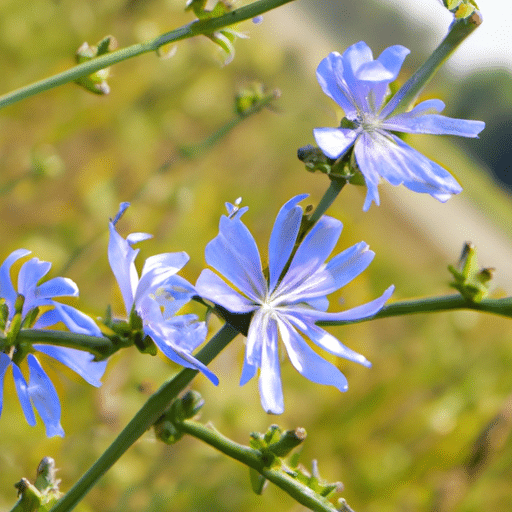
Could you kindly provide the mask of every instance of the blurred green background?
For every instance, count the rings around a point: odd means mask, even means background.
[[[124,234],[141,230],[155,235],[141,246],[140,263],[154,253],[186,250],[192,258],[182,274],[194,283],[204,265],[203,248],[215,234],[224,203],[241,196],[250,209],[244,218],[264,251],[276,212],[292,195],[307,192],[315,205],[329,185],[325,176],[309,174],[295,156],[297,148],[313,142],[312,128],[337,125],[341,114],[316,83],[314,69],[328,51],[341,50],[363,38],[377,54],[392,43],[412,48],[401,75],[402,81],[425,59],[427,31],[413,31],[391,10],[373,2],[299,1],[267,16],[260,26],[247,22],[238,28],[252,39],[236,41],[236,60],[223,68],[224,55],[206,37],[179,43],[175,57],[165,60],[150,54],[114,66],[109,97],[97,97],[71,83],[0,111],[0,235],[3,260],[14,248],[27,247],[36,257],[53,262],[52,276],[67,275],[80,286],[80,307],[95,317],[103,314],[108,303],[121,315],[123,306],[107,261],[107,223],[122,201],[133,201],[118,229]],[[276,421],[284,428],[305,427],[309,434],[301,455],[305,465],[318,458],[321,476],[345,484],[343,495],[356,512],[439,511],[512,511],[512,444],[509,433],[512,427],[512,322],[466,311],[374,321],[330,331],[373,363],[371,370],[332,357],[349,379],[348,393],[307,382],[285,361],[282,366],[286,412],[280,417],[268,417],[260,407],[256,381],[238,387],[244,341],[239,337],[211,366],[222,381],[216,389],[200,375],[192,384],[207,400],[201,417],[238,442],[247,443],[250,431],[263,431]],[[496,185],[484,165],[485,154],[503,154],[490,136],[467,143],[451,138],[416,136],[408,142],[450,169],[462,183],[465,193],[445,204],[382,184],[380,205],[363,214],[364,188],[346,187],[329,212],[345,224],[337,252],[364,239],[378,255],[368,270],[331,299],[331,310],[358,305],[379,295],[393,282],[396,286],[395,299],[450,293],[447,265],[456,261],[467,234],[449,229],[457,221],[476,233],[481,221],[495,226],[501,237],[491,240],[489,254],[501,257],[494,242],[510,247],[512,219],[510,196]],[[0,510],[8,510],[16,500],[14,485],[21,477],[34,478],[36,465],[45,455],[54,457],[66,491],[104,450],[153,391],[180,368],[128,349],[112,358],[99,391],[60,367],[48,371],[60,394],[66,438],[46,439],[43,426],[29,427],[22,416],[11,379],[6,379],[3,413],[0,422]],[[0,0],[0,57],[2,94],[73,65],[74,51],[85,41],[93,45],[109,33],[116,37],[121,47],[148,39],[192,20],[182,0],[31,0]],[[269,487],[261,497],[251,492],[247,469],[190,438],[174,446],[162,446],[150,432],[135,444],[76,509],[83,511],[303,511],[278,488]],[[446,115],[485,120],[491,128],[512,114],[511,79],[509,72],[492,70],[456,80],[443,71],[424,94],[447,102]],[[255,80],[282,92],[274,108],[249,117],[205,153],[189,156],[181,150],[199,143],[234,118],[234,95]],[[418,219],[424,213],[439,221],[445,235],[432,234]],[[505,294],[506,277],[511,270],[504,265],[498,272],[497,296]],[[487,256],[482,263],[489,267],[498,264]],[[212,333],[220,326],[212,319]]]

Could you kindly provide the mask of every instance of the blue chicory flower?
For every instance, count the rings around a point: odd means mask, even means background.
[[[367,268],[375,255],[364,242],[357,244],[324,263],[338,241],[342,228],[342,222],[324,215],[307,234],[294,253],[294,248],[301,223],[303,211],[298,203],[308,195],[299,195],[286,203],[278,214],[271,235],[268,250],[268,278],[263,270],[255,240],[240,218],[247,209],[227,204],[230,216],[221,216],[218,235],[207,245],[205,253],[207,263],[228,280],[230,285],[209,269],[203,270],[196,284],[199,294],[235,314],[252,313],[247,339],[244,364],[240,384],[244,384],[251,379],[260,367],[259,386],[262,406],[268,413],[279,414],[284,411],[279,359],[278,340],[282,340],[293,366],[305,377],[314,382],[334,386],[342,392],[348,389],[347,379],[335,366],[318,356],[303,339],[301,333],[330,353],[367,366],[371,365],[365,358],[345,346],[323,329],[317,326],[316,322],[326,320],[350,321],[368,317],[378,312],[393,292],[393,287],[388,288],[380,298],[361,306],[338,313],[328,313],[328,295],[345,285]]]
[[[207,332],[206,323],[197,321],[197,316],[191,314],[175,316],[179,309],[197,293],[192,285],[176,274],[188,261],[189,257],[185,252],[159,254],[148,258],[143,267],[140,280],[134,262],[140,249],[132,249],[134,244],[152,237],[153,236],[145,233],[132,233],[125,240],[116,230],[115,225],[130,203],[122,203],[118,214],[109,224],[110,235],[108,250],[108,259],[121,291],[128,317],[134,309],[142,320],[144,333],[151,337],[160,350],[171,360],[185,367],[199,370],[217,386],[219,380],[205,365],[192,356],[192,351],[204,342]]]
[[[10,277],[11,266],[20,259],[31,253],[27,250],[19,249],[10,254],[0,267],[0,295],[8,309],[5,331],[8,332],[15,313],[15,303],[20,295],[24,298],[21,314],[23,319],[37,307],[52,307],[39,316],[30,328],[39,329],[63,322],[70,331],[93,336],[102,336],[100,329],[88,316],[70,306],[56,302],[52,298],[66,296],[78,296],[78,288],[71,279],[60,277],[51,279],[39,285],[38,282],[47,274],[51,267],[51,263],[32,258],[21,266],[18,276],[18,284],[16,292]],[[54,386],[36,357],[31,353],[26,356],[29,373],[28,383],[15,359],[19,347],[7,345],[4,341],[3,349],[0,353],[0,415],[2,410],[3,398],[3,383],[7,370],[11,366],[18,397],[28,424],[34,426],[36,422],[33,407],[37,410],[45,425],[47,437],[64,436],[64,431],[60,423],[61,413],[60,403]],[[72,369],[89,383],[97,387],[101,386],[100,380],[106,368],[106,361],[95,362],[92,354],[80,350],[43,344],[33,344],[31,348],[35,351],[51,357]]]
[[[378,182],[381,176],[394,186],[402,184],[412,191],[429,194],[443,203],[453,195],[463,190],[450,173],[406,144],[392,132],[416,133],[442,135],[454,135],[476,138],[486,125],[480,121],[453,119],[438,114],[446,107],[442,101],[434,99],[424,101],[415,106],[411,111],[394,115],[394,111],[400,102],[401,91],[386,105],[385,100],[389,90],[388,84],[396,79],[409,49],[399,45],[388,47],[375,61],[369,47],[362,41],[351,46],[341,55],[336,52],[330,53],[317,67],[317,78],[322,90],[342,108],[349,123],[343,124],[338,128],[315,128],[313,132],[317,144],[328,157],[337,159],[345,155],[348,150],[353,147],[357,164],[365,179],[368,190],[363,210],[367,212],[373,200],[379,206]]]

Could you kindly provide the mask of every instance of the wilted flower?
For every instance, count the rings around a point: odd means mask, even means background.
[[[171,360],[183,366],[202,371],[216,386],[219,380],[206,366],[191,355],[192,351],[204,342],[207,332],[205,322],[198,322],[196,315],[191,314],[175,316],[178,310],[196,294],[194,287],[183,278],[175,274],[188,262],[189,256],[184,252],[159,254],[148,258],[144,263],[140,280],[134,262],[139,250],[131,247],[137,243],[152,237],[145,233],[132,233],[125,239],[116,231],[115,224],[129,204],[123,203],[116,218],[109,223],[110,236],[108,251],[108,259],[121,291],[128,317],[134,309],[142,321],[144,333],[151,337],[160,350]]]
[[[389,91],[388,84],[396,79],[409,49],[399,45],[388,47],[375,61],[369,47],[362,41],[351,46],[341,55],[336,52],[331,53],[318,65],[317,78],[324,92],[341,106],[346,115],[339,128],[317,128],[313,130],[317,144],[328,157],[337,159],[343,156],[353,147],[357,165],[365,179],[368,190],[363,209],[368,210],[373,200],[379,205],[378,183],[381,176],[394,186],[402,184],[414,192],[428,193],[443,203],[453,195],[463,190],[450,173],[406,144],[392,132],[415,133],[477,137],[486,125],[480,121],[454,119],[439,115],[445,106],[442,101],[435,99],[423,101],[407,113],[392,114],[399,104],[400,90],[392,101],[386,104],[385,100]]]
[[[39,329],[63,322],[70,331],[93,336],[102,336],[101,331],[91,319],[71,306],[55,302],[52,298],[66,296],[78,296],[78,288],[71,279],[60,277],[51,279],[39,285],[38,282],[47,274],[52,264],[33,258],[23,264],[18,275],[18,288],[16,292],[10,277],[11,266],[19,259],[31,253],[27,250],[19,249],[10,254],[0,267],[0,296],[4,302],[4,315],[2,320],[7,337],[0,341],[0,414],[3,402],[3,383],[6,372],[11,366],[19,400],[28,423],[33,427],[36,423],[33,407],[37,410],[45,425],[47,436],[65,435],[60,422],[61,412],[60,403],[55,388],[35,356],[31,352],[40,352],[57,360],[77,373],[89,383],[97,387],[101,385],[100,379],[105,371],[106,361],[94,362],[92,354],[77,349],[41,344],[23,347],[16,343],[16,334],[12,332],[22,327]],[[20,365],[26,354],[29,376],[28,382],[21,372]],[[52,307],[39,316],[39,307]]]
[[[282,340],[293,366],[305,377],[316,383],[332,385],[344,392],[348,387],[347,380],[335,366],[318,356],[303,339],[301,333],[330,353],[367,366],[371,365],[364,357],[348,348],[315,323],[324,320],[355,320],[371,316],[380,310],[393,291],[392,286],[379,298],[367,304],[339,313],[327,313],[328,302],[327,295],[339,289],[360,274],[372,261],[374,254],[363,241],[324,263],[336,245],[342,229],[342,222],[324,215],[307,234],[294,250],[302,218],[302,208],[297,204],[308,195],[300,195],[287,202],[281,209],[274,224],[268,248],[268,273],[263,270],[255,240],[240,218],[247,208],[238,209],[238,205],[227,205],[230,216],[221,216],[219,233],[206,247],[206,262],[229,281],[229,285],[211,270],[203,270],[195,286],[199,294],[235,314],[252,313],[247,339],[241,386],[251,379],[260,367],[259,386],[262,405],[268,413],[281,414],[284,408],[280,372],[278,340]]]

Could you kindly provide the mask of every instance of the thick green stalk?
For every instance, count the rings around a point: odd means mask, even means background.
[[[500,299],[484,299],[479,302],[472,302],[466,299],[459,294],[446,296],[400,301],[384,306],[375,316],[352,321],[326,321],[318,322],[318,325],[342,325],[362,322],[375,319],[419,313],[427,313],[466,309],[489,313],[512,318],[512,297]]]
[[[311,216],[309,220],[310,225],[312,226],[316,223],[332,204],[339,194],[346,183],[346,181],[342,181],[338,179],[331,179],[330,184],[328,189],[325,193],[317,207]]]
[[[266,466],[263,460],[262,454],[258,450],[239,444],[224,436],[213,428],[207,427],[198,422],[190,420],[185,420],[179,424],[179,429],[190,435],[199,439],[232,458],[241,462],[247,466],[254,469],[267,479],[286,492],[299,503],[316,512],[336,512],[336,508],[326,499],[319,496],[309,488],[292,477],[280,468],[276,469]]]
[[[163,413],[172,401],[190,382],[199,371],[186,368],[182,371],[153,394],[123,430],[112,444],[72,488],[51,510],[51,512],[67,512],[71,510],[78,504],[91,488],[115,463],[128,449],[138,439],[147,431]],[[212,361],[239,332],[227,323],[220,330],[196,356],[198,360],[206,364]]]
[[[479,302],[470,302],[459,294],[452,295],[398,301],[385,306],[381,311],[374,316],[352,321],[330,321],[318,322],[319,325],[342,325],[356,323],[383,318],[413,314],[440,312],[465,309],[494,314],[512,318],[512,296],[500,299],[484,299]],[[63,331],[41,330],[20,330],[17,340],[33,343],[41,343],[68,347],[87,351],[100,357],[104,357],[115,351],[111,341],[107,338],[103,338]]]
[[[123,61],[149,52],[156,51],[164,45],[192,37],[197,35],[208,34],[228,26],[257,16],[294,0],[259,0],[251,4],[234,10],[216,18],[205,20],[197,20],[143,43],[137,44],[108,53],[77,65],[70,69],[16,90],[0,97],[0,109],[7,106],[55,87],[71,82]]]
[[[66,331],[61,331],[41,329],[21,329],[17,337],[17,342],[28,342],[32,344],[39,343],[72,348],[90,352],[99,358],[103,359],[114,353],[117,350],[109,338],[103,337],[97,337],[83,334],[79,334]]]
[[[423,89],[430,81],[436,72],[460,45],[482,22],[482,18],[479,12],[475,12],[470,18],[456,21],[452,25],[447,35],[437,48],[427,60],[411,77],[399,90],[385,107],[386,110],[391,109],[387,117],[407,111],[414,103],[417,97]]]

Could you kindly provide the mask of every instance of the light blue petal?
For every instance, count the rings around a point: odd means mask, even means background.
[[[380,311],[386,302],[391,296],[394,290],[394,286],[392,285],[384,292],[382,296],[370,302],[353,308],[348,310],[336,313],[332,313],[313,310],[304,311],[304,309],[297,307],[290,307],[288,312],[293,314],[297,319],[302,317],[304,321],[323,322],[333,322],[354,321],[371,317]]]
[[[72,370],[83,378],[88,383],[99,388],[102,384],[101,379],[106,369],[107,361],[94,362],[94,356],[88,352],[67,347],[60,347],[49,345],[34,344],[33,347],[40,352],[45,354],[57,360]]]
[[[359,80],[358,72],[362,66],[373,61],[373,56],[372,51],[364,41],[361,41],[352,45],[346,49],[342,56],[343,70],[343,75],[349,86],[356,86]]]
[[[187,303],[195,296],[199,295],[196,289],[190,283],[180,276],[174,275],[166,280],[160,288],[155,291],[155,300],[164,308],[163,313],[164,318],[167,319],[173,316]]]
[[[138,282],[138,277],[134,262],[139,250],[134,250],[126,240],[118,234],[113,223],[110,221],[109,226],[110,235],[108,249],[108,259],[112,270],[117,281],[123,297],[127,314],[130,313],[134,300],[134,295]]]
[[[334,218],[324,215],[307,234],[295,253],[290,266],[286,274],[280,284],[276,293],[283,298],[289,294],[299,295],[297,290],[306,289],[315,289],[318,284],[317,277],[321,282],[323,277],[314,274],[323,264],[334,248],[338,240],[342,230],[342,223]],[[320,293],[317,295],[325,295],[325,293]]]
[[[302,338],[289,323],[285,323],[280,318],[278,322],[280,334],[287,351],[289,358],[296,370],[305,377],[315,383],[333,386],[343,392],[348,389],[347,379],[335,366],[322,358],[312,350]]]
[[[327,297],[317,297],[308,299],[304,299],[304,301],[309,307],[323,311],[327,310],[329,306],[329,301]]]
[[[255,376],[257,370],[257,366],[250,364],[247,360],[247,358],[245,354],[244,358],[242,371],[240,381],[240,386],[244,385]]]
[[[444,103],[439,100],[427,100],[417,105],[414,109],[409,112],[399,114],[383,121],[381,125],[382,129],[410,133],[417,133],[441,135],[454,135],[473,138],[477,138],[479,133],[485,128],[485,123],[481,121],[465,120],[451,118],[436,114],[444,109]]]
[[[410,50],[405,47],[401,45],[394,45],[385,49],[376,60],[383,65],[384,68],[388,70],[391,74],[390,80],[394,82],[398,76],[402,66],[405,59],[409,54]]]
[[[410,52],[408,49],[400,45],[395,45],[385,49],[378,58],[374,62],[379,63],[383,68],[387,70],[389,78],[386,80],[379,79],[379,76],[384,76],[384,74],[370,77],[374,83],[372,87],[372,97],[371,102],[374,112],[378,111],[381,107],[388,91],[388,84],[397,78],[403,63],[406,57]],[[361,79],[366,70],[360,69]]]
[[[61,316],[63,324],[65,324],[69,331],[92,336],[103,337],[103,335],[101,331],[94,321],[87,315],[73,307],[65,304],[54,303]]]
[[[229,219],[223,215],[220,220],[219,233],[206,247],[205,256],[207,263],[215,269],[242,292],[252,300],[257,300],[266,295],[267,284],[262,272],[260,255],[255,241],[248,229],[238,218]]]
[[[359,134],[360,130],[354,130],[339,128],[314,128],[313,133],[316,142],[325,155],[335,160],[345,154],[348,149],[353,145],[356,139]]]
[[[287,315],[287,319],[316,344],[328,352],[339,357],[358,363],[366,367],[370,367],[371,363],[362,355],[354,351],[342,344],[339,340],[323,329],[310,322],[306,322],[302,319],[291,315]]]
[[[382,125],[383,129],[408,133],[415,133],[441,135],[453,135],[471,138],[478,138],[478,134],[485,128],[485,123],[481,121],[467,120],[457,119],[439,115],[424,115],[420,117],[407,118],[406,114],[402,114],[385,121]]]
[[[303,210],[296,204],[309,196],[306,193],[295,197],[288,201],[280,210],[276,218],[273,228],[269,243],[268,254],[269,260],[269,289],[271,293],[288,261],[294,247],[301,222]]]
[[[370,135],[367,133],[363,133],[357,140],[354,148],[354,152],[359,169],[364,177],[367,188],[367,193],[362,211],[368,211],[373,201],[378,206],[380,203],[380,198],[378,192],[378,184],[380,180],[379,166],[377,165],[378,159],[375,160],[375,165],[368,165],[367,162],[374,163],[372,159],[372,152],[374,149],[374,142],[372,137],[376,137],[375,132]],[[382,141],[383,151],[385,150],[385,141]]]
[[[316,269],[320,267],[333,250],[342,232],[343,224],[338,220],[327,215],[323,215],[308,233],[300,244],[295,254],[290,267],[290,271],[300,271],[301,268],[306,267],[310,269]]]
[[[164,253],[148,257],[145,261],[141,276],[141,280],[144,275],[150,272],[158,271],[159,272],[165,272],[170,271],[174,274],[183,268],[190,258],[186,252],[178,252],[174,253]]]
[[[378,185],[380,178],[378,174],[374,170],[367,170],[365,175],[363,174],[367,188],[367,193],[365,199],[363,207],[363,211],[368,211],[372,203],[375,202],[376,206],[380,206],[380,199],[378,191]]]
[[[388,133],[375,131],[371,133],[363,133],[355,147],[356,160],[364,176],[373,176],[378,173],[393,185],[402,184],[411,190],[422,193],[427,193],[444,203],[453,194],[459,193],[462,189],[450,173],[415,150],[393,135]]]
[[[358,80],[372,82],[382,82],[389,83],[393,78],[393,73],[385,67],[382,63],[377,60],[372,60],[361,65],[356,71],[355,75]]]
[[[269,322],[269,315],[262,308],[255,311],[250,324],[246,342],[245,353],[245,357],[248,363],[260,369],[262,363],[261,361],[263,346],[265,344],[270,343],[277,338],[277,328],[274,321]]]
[[[155,325],[160,324],[164,322],[162,311],[157,300],[150,296],[146,296],[141,299],[137,305],[137,312],[143,321],[144,325]]]
[[[288,272],[286,276],[288,280],[281,283],[272,297],[274,307],[285,308],[289,305],[300,303],[313,303],[317,300],[321,300],[325,297],[326,293],[337,289],[332,275],[325,271],[323,267],[311,273],[306,272],[306,276],[297,275],[293,273]],[[322,301],[321,304],[326,304]]]
[[[37,320],[33,326],[33,328],[38,329],[43,329],[54,325],[61,321],[61,315],[59,311],[54,308],[54,309],[49,310],[42,314]]]
[[[222,306],[232,313],[247,313],[253,311],[257,306],[250,300],[240,294],[233,289],[223,280],[209,269],[205,269],[201,273],[195,285],[197,291],[200,296]]]
[[[320,62],[316,72],[317,79],[324,93],[332,99],[343,109],[346,116],[352,119],[357,116],[357,112],[354,100],[344,79],[344,73],[342,60],[342,56],[337,52],[333,52]]]
[[[119,220],[130,205],[130,203],[128,202],[121,202],[119,206],[119,209],[117,213],[114,218],[115,219],[111,219],[112,225],[116,225]]]
[[[149,327],[167,342],[180,347],[186,351],[191,352],[204,342],[207,334],[206,323],[197,321],[197,316],[192,314],[182,315],[165,319],[162,313],[159,303],[154,299],[150,297],[145,297],[141,304],[141,309],[140,313],[145,325]]]
[[[17,293],[14,289],[10,275],[11,266],[18,260],[32,252],[25,249],[18,249],[11,253],[4,261],[0,267],[0,297],[4,298],[9,309],[9,320],[14,316],[14,304],[17,297]]]
[[[60,402],[55,388],[37,360],[33,355],[29,354],[27,360],[30,370],[30,374],[28,390],[31,401],[45,424],[47,437],[59,436],[64,437],[64,431],[60,423],[61,411]]]
[[[6,354],[0,351],[0,416],[1,416],[3,405],[3,394],[4,380],[5,374],[8,368],[11,363],[11,358]]]
[[[33,258],[23,264],[18,275],[18,293],[24,296],[25,300],[23,304],[22,315],[24,316],[32,309],[37,306],[48,304],[50,302],[45,298],[39,297],[37,283],[41,279],[47,274],[51,267],[51,262],[40,261],[38,258]]]
[[[429,159],[405,143],[397,137],[390,135],[396,144],[393,154],[399,166],[405,170],[410,170],[411,175],[411,179],[404,179],[403,185],[410,190],[421,193],[427,193],[442,202],[446,202],[453,194],[457,194],[461,192],[462,188],[452,175],[445,169]],[[388,179],[388,174],[382,174],[383,178]],[[387,166],[384,170],[388,171]]]
[[[361,41],[348,48],[342,55],[343,67],[344,72],[343,76],[358,111],[369,112],[374,110],[371,106],[371,97],[372,90],[375,85],[374,83],[361,80],[358,75],[359,71],[369,66],[373,67],[373,55],[371,50],[365,42]],[[390,73],[385,70],[385,74],[380,78],[387,84],[390,80],[386,77]]]
[[[151,337],[163,354],[171,360],[180,365],[189,368],[200,371],[215,385],[218,385],[218,378],[206,366],[180,347],[174,344],[167,339],[169,333],[165,326],[155,324],[151,325],[145,325],[144,332]]]
[[[311,301],[317,298],[321,298],[337,290],[348,283],[366,269],[373,259],[374,254],[364,242],[361,242],[343,252],[331,259],[327,265],[303,279],[298,281],[295,286],[291,286],[285,291],[284,287],[278,291],[282,296],[283,303],[292,304],[303,302],[307,303],[314,307]],[[327,308],[320,307],[319,309],[326,310]]]
[[[94,321],[88,316],[71,306],[54,302],[53,301],[54,309],[47,311],[38,319],[33,327],[39,329],[54,325],[59,322],[63,322],[71,332],[93,336],[102,337],[103,335],[101,331]]]
[[[366,269],[374,258],[375,254],[373,251],[369,250],[369,246],[364,242],[360,242],[337,255],[328,262],[324,270],[333,277],[335,284],[335,288],[330,291],[325,292],[326,295],[344,286],[351,281]]]
[[[164,322],[169,326],[175,334],[174,334],[172,342],[191,354],[196,348],[204,343],[208,332],[208,329],[205,322],[199,321],[197,315],[190,314],[176,316]]]
[[[147,233],[135,232],[137,233],[132,233],[127,236],[126,240],[130,246],[132,246],[143,241],[153,238],[153,235]]]
[[[225,206],[228,213],[228,217],[231,218],[240,218],[243,214],[247,212],[249,208],[247,206],[243,207],[240,208],[240,204],[242,200],[241,196],[240,198],[239,198],[235,201],[235,205],[228,202],[225,203]]]
[[[15,385],[19,401],[28,424],[31,426],[36,426],[36,420],[33,409],[29,394],[28,386],[24,377],[21,371],[17,365],[13,363],[12,368]]]
[[[190,354],[184,351],[179,347],[177,347],[174,349],[177,355],[189,363],[189,365],[184,365],[200,371],[202,373],[217,387],[219,383],[219,379],[213,372],[208,369],[209,368]]]
[[[267,327],[264,334],[259,334],[264,337],[261,347],[261,361],[259,381],[259,389],[262,407],[269,414],[282,414],[284,411],[284,403],[280,371],[278,344],[277,328],[274,321],[268,321],[267,317]]]
[[[65,296],[71,296],[76,297],[80,294],[77,285],[71,279],[63,277],[58,277],[46,281],[36,288],[35,292],[36,298],[44,298],[42,299]]]
[[[42,279],[49,271],[51,267],[51,262],[42,261],[37,258],[32,258],[21,266],[18,276],[18,293],[24,295],[26,300],[31,300],[33,295],[35,295],[35,291],[38,281]]]
[[[387,125],[388,121],[391,125],[396,120],[407,119],[415,118],[430,114],[438,114],[444,110],[445,106],[444,102],[438,99],[431,99],[418,103],[414,108],[408,112],[388,117],[387,114],[389,104],[386,105],[379,116],[383,123]]]
[[[134,300],[137,305],[140,299],[146,295],[153,293],[186,264],[190,257],[184,252],[179,253],[165,253],[149,257],[146,261],[144,265],[140,280],[138,284]]]

